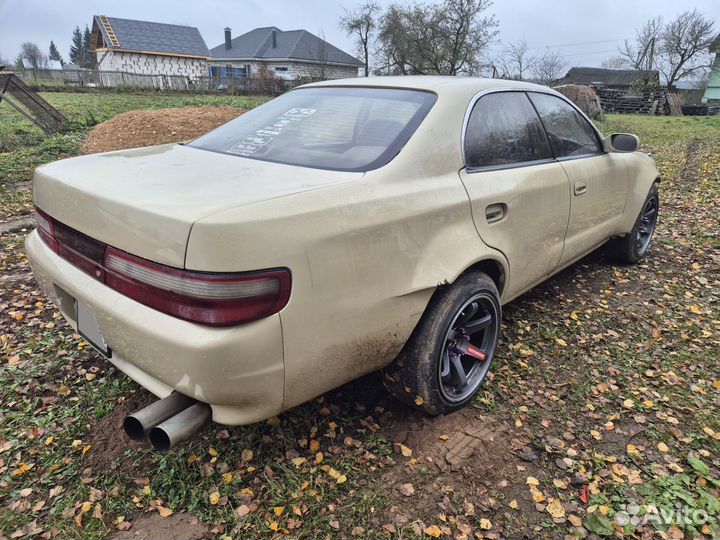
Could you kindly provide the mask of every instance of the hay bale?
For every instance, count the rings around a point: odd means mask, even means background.
[[[589,118],[593,119],[602,120],[603,114],[600,100],[597,94],[591,86],[585,85],[574,85],[570,84],[556,87],[554,89],[562,94],[569,99],[581,109]]]
[[[120,114],[96,126],[81,145],[81,153],[88,154],[190,140],[210,131],[244,113],[244,109],[225,106],[195,106],[189,107],[132,111]]]

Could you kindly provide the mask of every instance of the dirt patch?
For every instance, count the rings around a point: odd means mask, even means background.
[[[35,226],[35,222],[33,216],[25,215],[14,218],[8,220],[0,223],[0,233],[8,233],[27,228],[31,228]]]
[[[109,470],[114,469],[118,466],[118,459],[122,457],[128,449],[134,449],[142,447],[147,443],[134,441],[127,437],[122,426],[125,416],[142,408],[152,402],[154,398],[146,392],[132,394],[116,405],[112,412],[100,419],[92,429],[92,435],[89,441],[92,450],[87,457],[88,465],[97,471]]]
[[[89,154],[124,149],[142,147],[189,140],[204,134],[244,113],[245,109],[223,106],[195,106],[191,107],[131,111],[118,115],[94,128],[81,146],[81,154]]]
[[[163,518],[155,512],[141,515],[132,522],[132,528],[126,531],[118,532],[110,536],[110,540],[153,540],[157,539],[170,540],[197,540],[211,537],[208,529],[193,516],[186,513],[174,514],[167,518]]]
[[[398,445],[400,466],[390,469],[383,480],[391,502],[380,520],[399,528],[408,524],[410,510],[415,521],[412,526],[422,532],[426,524],[434,523],[438,514],[463,514],[466,523],[471,523],[483,516],[493,518],[505,509],[507,501],[516,499],[521,507],[527,506],[529,510],[532,505],[527,500],[526,476],[533,473],[539,465],[529,461],[538,461],[538,457],[514,459],[517,455],[532,453],[526,445],[529,441],[513,437],[511,428],[470,408],[449,415],[432,418],[410,411],[404,416],[400,410],[391,423],[385,425],[382,431]],[[403,457],[401,444],[412,450],[412,456]],[[412,486],[413,498],[407,499],[408,484]]]

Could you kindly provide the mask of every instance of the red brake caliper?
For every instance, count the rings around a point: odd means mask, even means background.
[[[456,349],[461,353],[472,357],[480,361],[485,361],[487,357],[486,353],[485,353],[469,343],[468,339],[463,339],[456,345]]]
[[[484,361],[488,358],[486,354],[475,347],[471,345],[468,345],[467,349],[466,354],[473,357],[480,361]]]

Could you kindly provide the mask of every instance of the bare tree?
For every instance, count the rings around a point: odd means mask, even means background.
[[[440,4],[392,4],[380,20],[378,33],[379,53],[387,62],[387,71],[402,74],[435,74],[454,75],[475,73],[480,67],[480,57],[482,52],[496,35],[497,22],[494,16],[484,14],[491,5],[490,0],[445,0]]]
[[[651,70],[656,66],[659,49],[661,34],[663,27],[662,17],[659,16],[647,21],[640,29],[636,30],[636,35],[634,44],[626,40],[623,46],[618,49],[619,56],[625,60],[628,67],[640,70]]]
[[[527,43],[524,38],[514,43],[508,43],[503,49],[499,59],[499,63],[505,77],[518,80],[524,80],[527,73],[530,72],[538,61],[537,57],[529,54]]]
[[[380,11],[379,5],[372,0],[363,4],[359,8],[352,10],[344,9],[345,14],[340,19],[340,28],[344,30],[348,36],[353,36],[355,40],[357,50],[363,60],[365,77],[369,77],[370,65],[370,47],[373,40],[373,35],[377,26],[377,16]]]
[[[325,34],[323,30],[319,30],[318,35],[319,39],[316,48],[316,61],[315,68],[312,70],[314,79],[326,80],[328,77],[328,72],[327,74],[329,56],[327,48],[327,43],[325,39]]]
[[[567,64],[559,53],[560,52],[548,50],[543,56],[539,58],[532,71],[533,77],[541,84],[550,86],[562,76]]]
[[[21,44],[19,57],[28,65],[34,69],[38,69],[47,66],[47,58],[41,51],[37,44],[30,42],[25,42]]]
[[[609,58],[605,60],[601,63],[601,67],[607,69],[617,69],[632,68],[628,61],[625,57],[618,55]]]
[[[440,6],[444,13],[442,38],[444,58],[442,64],[449,75],[455,75],[461,73],[473,74],[479,67],[480,55],[497,33],[498,22],[493,15],[483,15],[492,4],[492,0],[447,0]]]
[[[12,62],[7,59],[0,53],[0,66],[6,66],[8,67],[12,65]]]
[[[715,38],[714,21],[695,9],[680,14],[673,20],[664,26],[660,36],[662,41],[659,56],[659,67],[665,78],[668,89],[672,88],[677,81],[700,70],[709,68],[711,64],[708,48]]]

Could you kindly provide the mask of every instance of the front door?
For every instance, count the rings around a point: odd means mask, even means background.
[[[589,122],[568,103],[553,95],[538,93],[529,93],[530,98],[539,114],[548,135],[554,154],[567,174],[570,182],[570,215],[563,254],[560,264],[565,265],[584,255],[604,242],[611,236],[623,214],[628,188],[628,174],[622,155],[604,152],[599,136]]]
[[[501,251],[508,260],[510,271],[504,294],[504,298],[512,298],[542,280],[556,269],[561,259],[570,208],[570,199],[568,179],[561,164],[554,160],[549,143],[541,123],[528,97],[523,91],[492,92],[481,97],[474,106],[468,119],[464,140],[465,168],[459,173],[471,201],[474,222],[480,236],[485,243]]]

